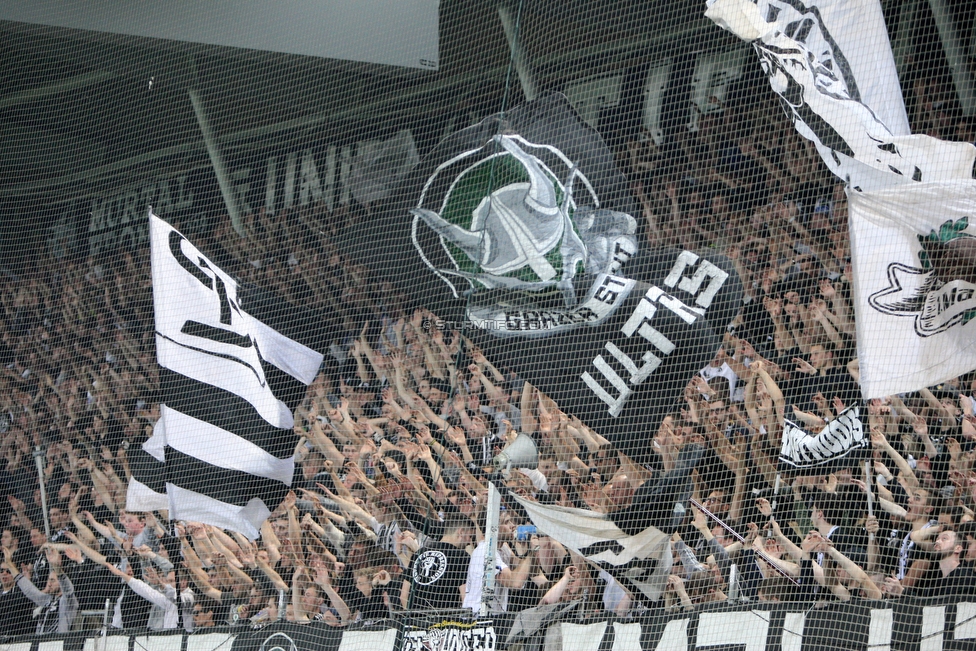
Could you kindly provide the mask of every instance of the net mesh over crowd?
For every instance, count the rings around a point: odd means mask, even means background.
[[[0,3],[0,648],[19,651],[276,651],[749,649],[964,649],[976,644],[976,12],[966,0],[463,1],[140,3]]]

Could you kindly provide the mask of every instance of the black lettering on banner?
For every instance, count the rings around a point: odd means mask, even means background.
[[[214,272],[213,279],[202,270],[211,268],[201,256],[196,263],[182,251],[181,243],[186,240],[179,232],[172,230],[169,236],[169,245],[170,251],[177,263],[206,287],[212,291],[216,288],[221,313],[220,322],[228,325],[232,324],[231,309],[240,314],[240,308],[229,299],[224,282],[218,273]]]
[[[613,305],[620,293],[627,285],[613,277],[608,275],[604,279],[600,287],[595,291],[594,298],[597,300],[608,305]],[[611,290],[610,285],[614,285],[618,287],[618,291]]]
[[[191,336],[209,339],[218,343],[246,348],[251,347],[253,343],[250,337],[240,335],[232,331],[212,326],[192,320],[187,320],[181,329],[181,333]]]
[[[595,556],[609,550],[614,554],[617,555],[621,554],[626,549],[615,540],[605,540],[590,545],[579,550],[580,554],[585,557],[590,557]]]
[[[182,250],[181,243],[185,240],[178,231],[172,230],[169,236],[169,245],[170,251],[176,261],[182,267],[208,289],[213,290],[213,281],[210,276],[204,273],[197,263],[190,259]]]
[[[632,257],[632,252],[622,247],[620,241],[616,242],[612,257],[614,264],[612,268],[614,269],[618,269]]]

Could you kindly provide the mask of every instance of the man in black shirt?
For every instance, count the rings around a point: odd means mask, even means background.
[[[835,495],[821,491],[814,491],[815,495],[811,501],[810,514],[811,524],[844,555],[848,557],[866,557],[867,549],[867,539],[840,525],[843,519],[843,505],[840,499]],[[816,555],[815,560],[822,567],[825,555],[821,552]]]
[[[402,595],[412,609],[458,609],[462,607],[463,594],[461,589],[466,580],[470,558],[464,550],[465,546],[474,540],[475,529],[472,521],[459,514],[449,514],[444,524],[444,533],[440,542],[430,543],[413,557],[408,574],[404,581]]]
[[[961,561],[965,550],[965,545],[958,537],[956,532],[948,528],[939,534],[933,546],[933,556],[937,559],[937,563],[931,566],[921,582],[916,587],[904,590],[904,594],[919,597],[959,596],[971,594],[976,587],[976,576],[971,567]],[[899,585],[893,592],[899,594]]]
[[[797,378],[786,390],[788,404],[795,404],[805,411],[816,411],[816,405],[812,398],[818,393],[822,394],[829,404],[836,395],[848,406],[853,405],[859,396],[858,388],[846,368],[837,364],[833,345],[816,343],[810,346],[809,362],[800,358],[794,358],[797,368]]]

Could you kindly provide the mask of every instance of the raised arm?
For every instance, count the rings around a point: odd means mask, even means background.
[[[104,566],[108,563],[106,557],[97,551],[90,547],[75,534],[69,531],[64,534],[77,545],[84,555],[96,563]]]
[[[918,489],[920,485],[918,480],[913,470],[909,464],[890,444],[879,428],[873,428],[870,434],[872,447],[883,450],[895,463],[899,471],[899,475],[906,483],[905,490],[911,493]]]
[[[926,402],[928,406],[941,415],[939,416],[951,422],[955,422],[955,414],[949,408],[944,405],[932,394],[930,390],[926,388],[923,388],[918,391]]]
[[[769,373],[766,364],[762,362],[753,363],[754,366],[758,363],[756,370],[766,388],[766,390],[773,402],[774,410],[778,427],[781,429],[785,426],[785,401],[783,393],[778,385]],[[776,439],[773,440],[774,445],[780,442]]]
[[[859,565],[848,558],[834,547],[829,541],[826,541],[826,553],[841,567],[860,584],[861,588],[868,599],[879,600],[883,598],[882,592],[870,577]]]
[[[276,571],[270,565],[268,553],[263,550],[258,552],[256,559],[256,566],[265,574],[276,589],[286,591],[290,588],[288,585]]]
[[[306,623],[311,619],[305,610],[302,597],[302,577],[306,574],[307,570],[304,566],[295,569],[292,576],[291,597],[294,619],[295,623]]]
[[[277,564],[280,559],[280,542],[275,533],[272,525],[269,520],[265,520],[261,527],[261,539],[267,551],[269,561],[272,565]]]
[[[78,491],[74,493],[69,501],[69,505],[68,509],[69,515],[77,531],[80,538],[89,545],[93,545],[97,542],[97,538],[88,526],[86,526],[79,515],[79,500],[84,487],[78,489]]]
[[[313,581],[324,593],[328,598],[333,608],[338,612],[341,623],[350,623],[352,619],[352,614],[348,606],[335,590],[331,584],[329,572],[321,561],[313,562],[312,570],[314,571]]]

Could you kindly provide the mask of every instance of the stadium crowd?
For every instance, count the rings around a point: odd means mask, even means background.
[[[159,414],[147,250],[127,252],[112,260],[38,259],[32,274],[2,279],[0,433],[2,507],[0,634],[45,633],[100,626],[106,606],[113,627],[158,629],[318,619],[339,626],[408,609],[477,609],[481,596],[486,496],[492,458],[520,432],[534,437],[540,449],[539,468],[514,470],[503,482],[511,492],[540,502],[607,512],[627,507],[638,486],[671,470],[685,446],[706,449],[694,473],[695,497],[733,531],[693,509],[672,539],[675,561],[662,602],[649,605],[530,524],[509,498],[501,514],[495,611],[511,611],[579,599],[588,613],[630,616],[648,607],[683,609],[730,598],[764,601],[873,599],[959,594],[976,588],[976,415],[976,372],[918,393],[871,401],[864,410],[873,452],[869,487],[859,466],[824,476],[777,478],[776,465],[785,418],[814,433],[859,399],[845,194],[776,105],[759,101],[702,114],[696,129],[661,149],[645,133],[619,146],[619,160],[643,209],[644,245],[719,250],[732,259],[747,289],[744,307],[714,360],[687,385],[682,403],[649,438],[656,458],[638,464],[508,369],[498,368],[459,333],[431,328],[437,317],[408,305],[392,286],[372,283],[367,269],[350,261],[335,242],[360,207],[314,205],[273,215],[260,212],[246,216],[246,239],[235,235],[227,218],[195,243],[229,271],[305,306],[338,314],[354,336],[334,342],[328,371],[318,375],[295,419],[300,443],[294,490],[264,526],[257,542],[203,523],[169,523],[165,514],[126,511],[129,451],[147,439]],[[941,134],[972,139],[971,123],[943,124],[925,99],[917,109]],[[51,536],[46,535],[34,449],[43,472]]]

